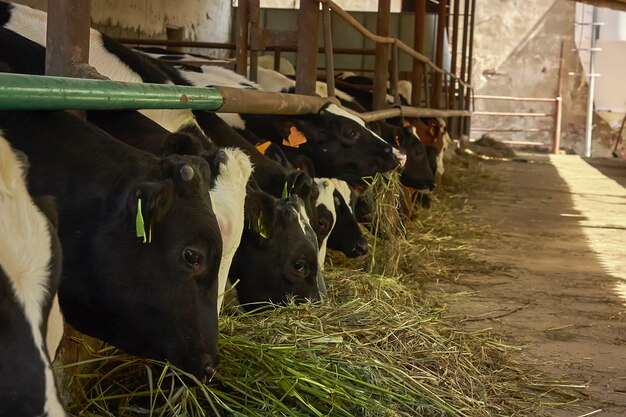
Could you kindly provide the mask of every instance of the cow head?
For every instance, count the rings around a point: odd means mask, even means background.
[[[90,279],[64,279],[59,290],[61,308],[77,329],[111,343],[128,352],[145,357],[167,359],[176,366],[197,376],[211,372],[217,361],[217,277],[222,248],[220,233],[209,195],[211,176],[209,166],[204,159],[192,156],[171,155],[160,159],[160,172],[133,182],[122,192],[107,212],[107,218],[95,219],[93,229],[81,231],[84,236],[79,255],[91,260],[88,270],[82,272]],[[80,271],[74,271],[73,276],[80,276]]]
[[[422,193],[428,193],[432,191],[436,185],[433,168],[431,164],[433,156],[435,157],[435,167],[436,163],[437,150],[431,145],[424,145],[417,133],[415,127],[410,126],[397,127],[395,131],[395,139],[398,143],[400,147],[407,155],[407,161],[402,171],[400,180],[403,185],[410,187]]]
[[[363,177],[373,176],[376,172],[386,172],[404,162],[404,155],[367,128],[362,120],[334,104],[328,104],[321,109],[317,115],[298,118],[283,116],[275,118],[275,126],[283,141],[284,148],[290,158],[298,154],[305,155],[310,158],[314,165],[316,175],[322,177],[339,178],[351,183],[357,184],[361,182]]]
[[[332,181],[335,187],[333,194],[336,221],[328,240],[328,248],[340,251],[350,258],[357,257],[367,254],[369,245],[359,226],[352,208],[352,200],[356,200],[356,197],[346,182],[334,179]]]
[[[277,199],[264,192],[252,191],[247,194],[245,208],[245,223],[242,241],[234,258],[230,273],[231,282],[239,281],[236,288],[240,303],[247,309],[255,308],[254,303],[285,303],[291,296],[298,301],[306,299],[316,300],[325,296],[325,288],[318,264],[317,254],[318,250],[316,237],[308,223],[302,201],[295,195],[282,199]]]

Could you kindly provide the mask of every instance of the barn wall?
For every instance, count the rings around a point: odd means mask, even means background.
[[[537,97],[555,97],[557,92],[560,42],[564,42],[564,62],[563,117],[561,145],[583,155],[584,148],[587,83],[583,77],[568,76],[567,72],[581,73],[582,69],[578,54],[571,49],[575,48],[574,37],[575,3],[567,0],[482,0],[477,2],[473,67],[473,81],[477,94]],[[552,128],[552,121],[547,118],[514,118],[475,116],[472,122],[473,127]],[[549,112],[554,108],[548,104],[519,102],[515,103],[476,100],[476,109],[492,111]],[[614,130],[597,115],[594,119],[594,133],[593,156],[609,156]],[[502,140],[534,140],[551,142],[553,133],[516,133],[494,132],[489,135]],[[473,131],[471,137],[479,137],[483,132]]]
[[[99,0],[91,2],[92,14],[92,26],[111,36],[153,38],[163,39],[167,37],[166,28],[181,29],[184,34],[184,39],[191,40],[215,42],[226,42],[230,41],[232,14],[231,1],[215,0]],[[18,0],[17,3],[25,4],[43,10],[47,10],[47,0]],[[211,51],[203,49],[196,52],[222,57],[228,56],[228,51]]]

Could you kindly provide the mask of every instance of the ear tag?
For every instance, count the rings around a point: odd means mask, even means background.
[[[411,123],[406,120],[403,117],[402,122],[403,127],[406,127],[411,126]]]
[[[301,145],[307,142],[307,140],[303,133],[296,128],[293,125],[290,129],[290,133],[287,139],[283,139],[282,144],[286,146],[297,148]]]
[[[395,130],[394,137],[395,143],[398,148],[400,147],[399,138],[399,128],[396,128]]]
[[[264,239],[268,239],[268,236],[267,229],[263,221],[263,212],[261,212],[258,218],[257,223],[258,229],[260,236],[264,238]]]
[[[283,199],[287,198],[289,195],[288,189],[288,185],[286,181],[282,192],[281,197]]]
[[[136,227],[136,236],[139,237],[143,237],[143,243],[147,243],[147,238],[146,234],[144,221],[142,211],[142,205],[141,198],[139,198],[137,204]],[[150,229],[150,235],[151,233],[151,227]]]
[[[432,124],[431,124],[428,131],[430,134],[430,135],[434,137],[435,135],[435,126]]]
[[[265,155],[266,152],[272,143],[271,141],[264,141],[257,143],[255,146],[258,151],[262,154]]]

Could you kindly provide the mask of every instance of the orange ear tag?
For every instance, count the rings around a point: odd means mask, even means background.
[[[272,143],[271,141],[262,141],[264,142],[260,142],[255,145],[256,149],[262,154],[265,155],[266,152],[269,147]]]
[[[292,126],[290,129],[290,133],[287,139],[283,139],[282,144],[286,146],[297,148],[301,145],[307,142],[307,140],[303,133],[299,131],[296,127]]]
[[[403,127],[406,127],[411,126],[411,123],[408,121],[404,119],[402,119],[402,123]]]

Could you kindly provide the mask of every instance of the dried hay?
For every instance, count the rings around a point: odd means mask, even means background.
[[[249,314],[220,317],[220,362],[217,372],[210,381],[203,383],[163,363],[131,357],[109,347],[88,353],[91,358],[78,364],[83,370],[70,381],[79,395],[70,406],[70,412],[79,415],[121,416],[496,416],[536,415],[539,404],[559,404],[576,401],[578,386],[545,381],[518,368],[508,359],[507,352],[514,349],[483,333],[464,333],[434,298],[421,293],[419,284],[429,279],[453,279],[466,268],[479,267],[470,261],[472,244],[488,235],[488,231],[463,221],[464,214],[469,210],[469,180],[474,189],[490,187],[484,167],[460,158],[447,172],[455,172],[452,179],[444,177],[433,211],[420,210],[415,220],[404,225],[397,216],[397,176],[374,179],[376,205],[371,239],[372,255],[366,259],[348,260],[336,254],[326,272],[330,300],[325,303],[295,305]]]

